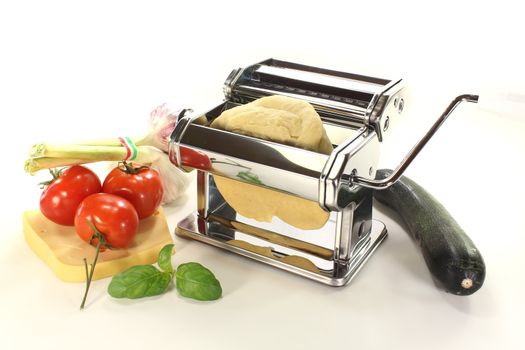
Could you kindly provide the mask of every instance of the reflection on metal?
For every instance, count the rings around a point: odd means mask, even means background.
[[[351,202],[346,209],[340,212],[332,212],[330,218],[324,227],[318,230],[306,231],[295,228],[277,219],[270,223],[263,223],[243,217],[235,212],[224,200],[218,191],[210,174],[199,171],[197,179],[199,209],[180,222],[176,229],[177,235],[190,238],[222,248],[333,286],[341,286],[349,282],[367,259],[387,235],[384,224],[371,219],[372,201],[371,193],[360,193],[358,197],[347,196]]]
[[[177,224],[176,235],[197,240],[268,264],[332,286],[343,286],[351,280],[378,246],[387,236],[386,230],[383,224],[375,220],[371,222],[371,229],[362,242],[362,247],[353,254],[351,260],[344,262],[332,260],[325,260],[323,265],[318,262],[321,258],[299,251],[295,252],[291,249],[287,249],[274,242],[263,243],[257,240],[258,244],[250,243],[250,234],[226,227],[212,219],[208,220],[199,217],[197,213],[193,213]]]

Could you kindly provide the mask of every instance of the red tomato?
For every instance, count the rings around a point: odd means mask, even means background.
[[[89,169],[80,165],[76,165],[69,168],[60,173],[57,179],[53,180],[43,191],[40,198],[40,210],[48,219],[58,224],[65,225],[73,225],[77,208],[84,198],[90,195],[101,191],[101,184],[97,175]]]
[[[132,242],[138,230],[139,220],[136,210],[130,202],[123,198],[115,195],[103,193],[98,193],[85,198],[81,203],[77,210],[75,217],[75,228],[78,235],[85,241],[94,246],[98,245],[98,239],[92,239],[95,233],[88,221],[89,219],[105,239],[105,247],[116,248],[125,248]]]
[[[161,203],[164,192],[162,182],[159,173],[155,170],[148,167],[143,167],[133,168],[133,165],[125,164],[122,166],[116,167],[109,173],[104,181],[102,192],[117,195],[126,199],[132,203],[136,210],[140,219],[146,218],[155,213]]]

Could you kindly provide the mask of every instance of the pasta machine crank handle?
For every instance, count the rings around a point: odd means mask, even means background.
[[[453,111],[461,102],[469,102],[478,103],[479,95],[474,95],[464,94],[456,97],[449,105],[438,119],[431,127],[425,135],[416,144],[409,152],[389,177],[381,180],[370,179],[354,174],[350,176],[349,182],[352,186],[354,184],[373,189],[379,190],[388,188],[398,180],[406,169],[418,154]]]

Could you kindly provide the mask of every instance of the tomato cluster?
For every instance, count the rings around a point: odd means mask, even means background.
[[[135,167],[131,164],[121,163],[108,174],[102,185],[98,176],[88,168],[79,165],[73,166],[57,174],[55,179],[48,184],[42,193],[40,200],[40,208],[43,215],[53,222],[63,225],[74,225],[77,233],[83,240],[94,246],[98,246],[97,232],[103,235],[104,244],[100,249],[111,248],[127,248],[133,240],[138,230],[139,220],[146,218],[154,214],[160,205],[164,193],[160,176],[156,170],[143,166]]]

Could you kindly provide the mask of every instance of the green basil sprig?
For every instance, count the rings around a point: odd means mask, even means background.
[[[174,245],[172,244],[168,244],[163,247],[159,253],[157,261],[157,263],[161,269],[168,273],[169,273],[173,274],[173,270],[174,271],[172,266],[171,259],[173,252]]]
[[[135,299],[158,295],[165,293],[174,277],[176,280],[176,289],[182,296],[198,300],[205,301],[216,300],[222,296],[222,289],[220,283],[210,270],[200,264],[193,262],[181,264],[177,270],[173,270],[171,260],[174,244],[168,244],[162,248],[159,254],[157,263],[160,269],[150,265],[139,265],[131,267],[113,277],[108,287],[108,293],[115,298],[124,298]]]
[[[178,291],[182,296],[204,301],[209,300],[215,300],[221,297],[222,293],[222,289],[219,281],[215,277],[212,272],[200,264],[191,261],[190,263],[180,264],[176,272],[176,287]]]
[[[115,298],[125,298],[134,299],[151,296],[159,295],[165,292],[169,285],[172,279],[172,274],[168,272],[162,272],[153,266],[151,265],[139,265],[137,266],[133,266],[121,273],[113,277],[108,289],[108,293]]]

